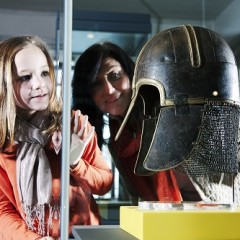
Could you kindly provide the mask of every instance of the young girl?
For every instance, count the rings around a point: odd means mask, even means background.
[[[56,96],[55,88],[54,67],[51,58],[45,45],[39,38],[30,36],[20,36],[8,39],[0,43],[0,169],[0,239],[26,239],[57,239],[60,235],[60,199],[61,141],[61,108]],[[99,224],[100,219],[97,205],[92,194],[102,195],[110,190],[112,183],[112,173],[104,159],[97,144],[97,139],[93,128],[88,122],[88,117],[81,114],[79,110],[73,113],[70,160],[69,175],[70,173],[69,200],[69,236],[71,236],[71,229],[73,225]]]

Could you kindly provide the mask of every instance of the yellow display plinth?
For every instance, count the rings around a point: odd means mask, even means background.
[[[240,239],[240,209],[208,210],[162,210],[158,211],[154,210],[142,210],[137,207],[127,206],[122,206],[120,209],[120,227],[140,240],[235,240]]]

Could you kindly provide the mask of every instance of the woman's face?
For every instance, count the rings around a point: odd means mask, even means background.
[[[16,75],[14,81],[14,94],[15,100],[17,107],[19,113],[20,110],[22,114],[28,115],[32,115],[37,111],[41,111],[47,109],[49,102],[50,97],[52,93],[52,88],[53,88],[51,79],[49,75],[49,68],[48,63],[46,57],[42,51],[37,47],[33,45],[29,45],[18,52],[15,57]]]
[[[131,95],[131,86],[130,81],[127,75],[124,71],[119,62],[112,58],[105,58],[102,63],[95,83],[92,90],[92,96],[95,103],[98,108],[102,111],[111,115],[116,115],[124,117],[130,103]]]

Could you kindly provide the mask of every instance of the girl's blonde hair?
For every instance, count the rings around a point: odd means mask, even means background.
[[[49,74],[53,84],[53,89],[52,94],[50,98],[49,110],[52,114],[53,120],[51,125],[47,131],[51,131],[57,127],[58,121],[58,117],[60,110],[61,106],[60,101],[57,101],[56,90],[56,84],[54,70],[54,65],[51,57],[49,53],[46,45],[39,37],[35,36],[16,36],[18,37],[13,37],[1,42],[0,43],[0,149],[4,148],[7,143],[13,144],[14,140],[14,136],[16,113],[16,107],[14,99],[13,88],[14,79],[15,59],[16,54],[21,50],[27,46],[31,44],[40,48],[46,57],[49,67]]]

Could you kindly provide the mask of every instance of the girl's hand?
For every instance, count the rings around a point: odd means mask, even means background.
[[[88,117],[86,114],[84,117],[83,122],[81,122],[81,127],[79,131],[78,132],[79,126],[79,119],[81,114],[80,110],[75,111],[74,128],[71,138],[70,155],[70,166],[72,166],[78,163],[87,145],[91,139],[94,133],[94,129],[93,125],[88,131],[87,127],[88,121]]]
[[[48,236],[40,238],[40,240],[54,240],[56,239]]]

